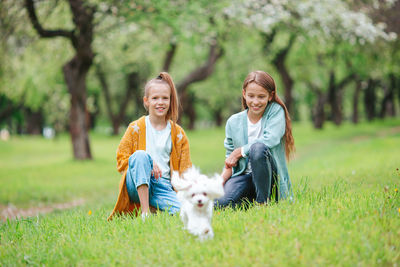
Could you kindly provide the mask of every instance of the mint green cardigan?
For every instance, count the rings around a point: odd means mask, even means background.
[[[284,110],[277,102],[269,102],[261,120],[261,126],[263,130],[262,137],[253,141],[248,144],[247,109],[231,116],[226,123],[226,137],[224,141],[224,145],[226,149],[226,157],[228,157],[236,148],[243,147],[243,153],[248,156],[251,145],[257,142],[260,142],[266,145],[270,150],[277,164],[279,199],[293,198],[290,179],[289,176],[286,163],[284,141],[283,137],[285,132],[285,117]],[[248,157],[242,157],[233,169],[232,177],[242,174],[245,170],[248,163]]]

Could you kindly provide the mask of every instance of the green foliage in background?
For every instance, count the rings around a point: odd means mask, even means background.
[[[96,64],[101,65],[106,75],[113,100],[113,111],[117,112],[126,87],[126,76],[133,71],[138,71],[144,82],[161,71],[170,44],[175,44],[177,48],[169,71],[177,84],[193,70],[206,62],[211,42],[217,41],[224,53],[217,61],[214,72],[205,80],[191,85],[188,89],[195,99],[199,128],[216,123],[216,113],[225,121],[229,115],[240,109],[240,89],[244,78],[250,71],[261,69],[271,73],[277,83],[278,93],[284,99],[284,90],[282,77],[271,61],[275,54],[287,45],[290,35],[298,36],[284,63],[293,80],[293,97],[298,108],[291,117],[309,121],[312,107],[316,101],[316,94],[310,90],[309,81],[315,84],[324,92],[328,91],[329,71],[334,70],[339,80],[350,72],[355,72],[364,85],[370,78],[379,81],[383,85],[376,88],[378,108],[387,91],[389,73],[399,77],[399,42],[390,31],[398,32],[398,25],[387,20],[388,28],[386,32],[382,31],[381,24],[377,24],[391,7],[388,2],[399,6],[393,1],[384,1],[378,4],[372,1],[318,1],[314,0],[286,2],[274,1],[210,1],[206,0],[196,1],[179,0],[173,1],[139,1],[89,0],[90,4],[96,6],[93,48],[95,53],[94,65],[87,78],[88,95],[87,106],[94,122],[111,125],[106,108],[104,96],[94,69]],[[57,131],[67,130],[69,100],[61,68],[72,55],[71,45],[64,38],[50,41],[39,38],[29,23],[22,1],[5,0],[0,3],[0,80],[0,95],[5,95],[16,105],[22,103],[24,108],[42,111],[46,125],[55,127]],[[67,1],[37,1],[38,18],[46,28],[72,29],[71,13]],[[355,81],[345,88],[343,109],[346,120],[353,112],[351,102]],[[131,99],[124,122],[134,119],[142,107]],[[269,34],[275,30],[276,34],[271,43],[265,41],[262,34]],[[398,107],[400,94],[396,88],[394,105]],[[2,121],[0,127],[9,127],[6,121]],[[373,24],[368,17],[379,17]],[[365,117],[360,106],[361,121]],[[134,97],[141,99],[141,92]],[[361,107],[362,99],[361,95],[359,101]]]

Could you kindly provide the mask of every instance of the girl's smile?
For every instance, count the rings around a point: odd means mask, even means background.
[[[153,85],[149,90],[148,97],[144,97],[143,99],[144,103],[148,110],[151,117],[157,117],[161,119],[165,119],[166,116],[170,106],[170,94],[171,94],[169,86],[161,84],[156,84],[158,85]]]
[[[260,86],[256,83],[252,82],[252,83],[248,84],[246,88],[242,92],[244,98],[249,109],[248,113],[249,117],[249,118],[253,118],[257,120],[260,119],[264,112],[266,107],[267,107],[268,102],[272,100],[272,95],[264,88]]]

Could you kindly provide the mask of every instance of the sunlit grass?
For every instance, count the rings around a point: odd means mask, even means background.
[[[3,205],[10,203],[23,207],[44,203],[63,202],[83,197],[87,202],[83,206],[70,210],[36,217],[0,223],[0,266],[29,265],[102,265],[201,266],[330,265],[392,266],[400,262],[400,152],[400,138],[399,119],[356,126],[348,124],[340,128],[328,124],[324,131],[316,131],[306,125],[293,125],[297,147],[297,157],[288,164],[295,196],[295,202],[282,201],[268,206],[253,206],[246,210],[217,210],[214,215],[213,225],[215,234],[214,240],[201,243],[184,231],[179,218],[162,213],[151,217],[146,222],[132,217],[118,218],[108,223],[106,219],[114,204],[120,177],[115,168],[115,153],[120,137],[111,138],[92,134],[93,161],[79,162],[72,160],[69,138],[63,135],[57,141],[38,138],[13,138],[8,142],[0,142],[0,201]],[[224,153],[222,142],[224,137],[224,129],[188,132],[191,145],[192,161],[207,173],[218,172],[222,168]]]

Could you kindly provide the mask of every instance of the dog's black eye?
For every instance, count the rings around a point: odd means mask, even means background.
[[[196,194],[192,194],[192,199],[195,195]]]
[[[206,196],[207,196],[207,193],[204,192],[203,195]]]

